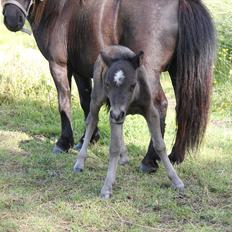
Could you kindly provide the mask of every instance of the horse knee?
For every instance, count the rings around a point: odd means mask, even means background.
[[[98,122],[98,114],[93,114],[90,112],[87,117],[86,120],[86,126],[91,125],[93,125],[94,123],[95,127]]]
[[[166,114],[168,106],[168,102],[166,99],[162,101],[160,106],[161,112],[161,116],[166,116]]]
[[[159,98],[159,101],[157,101],[156,108],[158,109],[160,118],[160,123],[162,136],[164,136],[165,128],[166,124],[165,123],[166,115],[168,106],[168,102],[164,94],[163,95],[163,96]]]
[[[121,151],[121,146],[117,146],[120,144],[114,144],[114,142],[111,142],[109,151],[110,155],[110,157],[117,157],[118,156],[119,158]]]
[[[154,149],[157,154],[161,155],[166,153],[166,147],[164,142],[163,141],[159,143],[153,143]]]

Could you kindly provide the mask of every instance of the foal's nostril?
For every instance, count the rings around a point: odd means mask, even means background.
[[[125,114],[124,110],[123,112],[122,110],[119,116],[119,120],[122,120],[124,118]]]
[[[113,111],[110,111],[110,117],[111,119],[115,119],[115,115],[114,115]]]
[[[125,113],[126,112],[122,111],[118,114],[116,114],[112,111],[110,111],[110,118],[116,121],[120,121],[124,118],[125,114]]]

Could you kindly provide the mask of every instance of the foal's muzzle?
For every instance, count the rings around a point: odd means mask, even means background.
[[[118,124],[122,124],[124,122],[126,114],[124,111],[114,112],[116,111],[111,110],[110,113],[110,118],[111,122]]]

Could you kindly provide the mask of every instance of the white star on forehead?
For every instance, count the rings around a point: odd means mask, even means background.
[[[125,78],[125,76],[122,70],[120,70],[116,72],[114,77],[114,81],[118,87],[119,86],[120,86]]]

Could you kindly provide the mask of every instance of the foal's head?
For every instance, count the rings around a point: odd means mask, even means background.
[[[127,111],[130,105],[133,101],[135,96],[138,85],[137,70],[141,65],[144,53],[141,51],[136,55],[127,57],[123,57],[118,59],[114,59],[108,56],[104,53],[100,53],[104,62],[108,67],[104,79],[104,90],[109,101],[110,105],[110,118],[111,122],[115,123],[120,124],[124,122]]]

